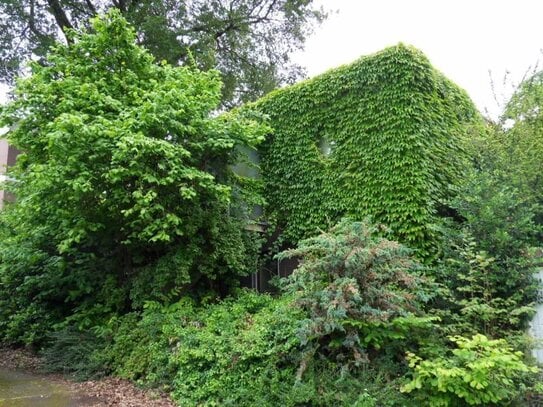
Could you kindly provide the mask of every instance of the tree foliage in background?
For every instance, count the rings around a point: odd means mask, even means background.
[[[433,269],[434,278],[449,289],[451,297],[443,295],[437,303],[449,334],[473,335],[478,332],[493,337],[523,333],[535,311],[533,307],[537,298],[538,283],[534,277],[536,261],[530,248],[538,245],[538,236],[541,230],[535,219],[537,208],[528,197],[492,169],[496,164],[485,164],[486,167],[473,170],[466,179],[455,198],[450,203],[460,221],[444,224],[445,235],[443,256]]]
[[[49,46],[61,38],[70,43],[69,29],[88,26],[88,19],[112,7],[118,9],[137,30],[138,43],[144,46],[159,60],[165,60],[174,65],[186,63],[193,57],[201,69],[217,68],[221,73],[224,85],[222,99],[225,105],[254,99],[284,83],[291,83],[302,75],[302,69],[290,62],[290,53],[303,47],[305,39],[316,23],[320,23],[326,17],[323,12],[312,5],[313,0],[229,0],[225,1],[207,0],[186,1],[180,0],[5,0],[0,3],[0,76],[5,80],[11,80],[20,70],[22,65],[33,55],[43,59]]]
[[[319,228],[326,228],[346,215],[359,219],[371,216],[375,222],[384,224],[392,230],[392,238],[419,250],[420,257],[428,257],[435,247],[435,234],[431,225],[436,221],[436,213],[441,201],[452,194],[451,186],[458,183],[467,167],[466,140],[474,125],[479,125],[481,119],[469,97],[460,89],[432,67],[424,55],[416,49],[400,44],[291,87],[276,91],[257,102],[255,107],[270,116],[273,133],[261,147],[263,177],[268,205],[266,214],[276,222],[291,242],[310,236]]]
[[[534,248],[542,246],[542,199],[541,169],[543,130],[540,112],[543,95],[541,83],[541,74],[536,74],[521,84],[507,105],[499,123],[488,123],[486,129],[472,138],[470,149],[473,163],[457,192],[457,196],[447,204],[454,209],[455,221],[445,225],[444,253],[440,262],[435,268],[435,278],[449,288],[451,297],[442,296],[443,303],[437,304],[449,334],[471,335],[478,332],[494,337],[522,335],[535,311],[533,307],[537,299],[538,282],[534,277],[535,267],[542,262]]]
[[[503,173],[502,177],[523,193],[524,197],[532,203],[539,205],[536,218],[539,224],[543,226],[543,175],[541,170],[543,161],[543,72],[538,72],[522,82],[506,105],[492,141],[496,146],[496,160]]]
[[[198,287],[219,291],[249,269],[245,256],[248,243],[239,220],[232,215],[238,205],[235,198],[244,190],[244,181],[231,173],[230,166],[236,159],[237,146],[254,146],[268,129],[249,117],[231,114],[218,117],[211,115],[220,102],[220,74],[216,71],[202,72],[196,69],[154,63],[151,55],[135,43],[136,35],[118,11],[93,20],[90,33],[70,33],[71,45],[58,45],[43,64],[32,64],[32,75],[18,83],[15,100],[1,111],[2,124],[11,126],[8,141],[23,152],[11,174],[17,180],[9,185],[18,200],[1,214],[2,238],[0,248],[0,331],[4,337],[34,342],[34,334],[43,335],[48,324],[73,314],[81,326],[90,326],[98,317],[140,306],[145,299],[163,299],[175,288],[177,295],[189,289],[194,293]]]

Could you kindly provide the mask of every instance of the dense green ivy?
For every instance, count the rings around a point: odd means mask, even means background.
[[[480,123],[480,117],[466,93],[433,68],[421,52],[411,47],[400,44],[291,87],[275,91],[255,104],[258,109],[269,115],[274,132],[261,148],[261,166],[264,179],[268,218],[275,220],[288,240],[296,241],[332,224],[345,214],[360,219],[369,216],[393,229],[393,237],[419,249],[423,258],[430,253],[434,239],[431,225],[439,202],[448,195],[466,167],[464,143],[472,128]]]

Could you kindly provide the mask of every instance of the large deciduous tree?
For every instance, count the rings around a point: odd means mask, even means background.
[[[535,220],[539,225],[543,225],[543,176],[542,172],[543,152],[543,72],[539,71],[525,78],[517,87],[510,99],[505,105],[504,110],[498,122],[491,127],[488,133],[488,137],[482,139],[482,144],[476,147],[482,152],[480,165],[485,169],[493,170],[493,176],[499,184],[515,188],[517,194],[521,195],[523,203],[531,205],[535,215]]]
[[[541,170],[543,161],[543,72],[538,72],[521,83],[507,104],[501,120],[505,127],[498,134],[500,138],[499,143],[502,148],[501,158],[505,160],[504,165],[514,176],[518,187],[524,188],[539,204],[543,204],[543,175]]]
[[[51,324],[71,315],[79,323],[87,326],[103,316],[140,307],[144,301],[199,288],[217,290],[247,271],[245,238],[240,218],[233,215],[237,199],[244,191],[243,181],[230,171],[239,146],[251,146],[260,140],[267,128],[248,116],[229,114],[218,117],[213,114],[220,101],[220,74],[214,70],[202,72],[192,67],[172,67],[166,63],[156,64],[150,54],[136,44],[136,34],[117,11],[93,20],[92,31],[82,34],[70,33],[71,45],[58,45],[44,62],[32,64],[32,75],[18,83],[13,102],[0,110],[0,125],[10,125],[9,141],[23,152],[11,173],[16,181],[10,184],[18,199],[0,216],[0,331],[7,339],[33,342],[35,333],[43,333]]]
[[[256,98],[282,84],[291,82],[302,75],[300,67],[290,63],[290,54],[303,46],[304,40],[315,24],[321,21],[326,14],[312,6],[313,0],[86,0],[3,0],[0,4],[0,58],[2,62],[0,75],[4,80],[12,78],[19,71],[21,64],[32,56],[43,57],[51,44],[58,39],[70,42],[68,31],[73,28],[81,28],[86,25],[89,18],[111,7],[118,9],[136,28],[138,33],[138,42],[148,48],[157,59],[163,59],[172,64],[185,63],[193,57],[201,69],[215,68],[220,70],[224,84],[222,100],[226,106]]]

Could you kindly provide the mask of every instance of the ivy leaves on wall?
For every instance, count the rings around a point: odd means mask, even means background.
[[[433,68],[425,56],[414,48],[400,44],[291,87],[273,92],[256,103],[257,108],[270,116],[273,133],[261,149],[268,217],[276,222],[288,240],[295,241],[313,234],[318,228],[325,228],[347,214],[359,220],[367,216],[392,228],[392,237],[418,249],[422,257],[430,256],[435,244],[435,237],[431,227],[438,203],[450,193],[451,188],[461,177],[468,157],[463,145],[471,127],[479,123],[480,117],[466,93]]]

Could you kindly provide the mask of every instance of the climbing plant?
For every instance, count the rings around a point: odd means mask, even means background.
[[[256,107],[270,117],[274,131],[261,148],[261,164],[267,202],[267,216],[275,221],[289,241],[296,241],[332,224],[345,215],[360,219],[369,216],[392,229],[392,237],[418,249],[423,258],[433,251],[434,237],[431,227],[439,202],[451,193],[451,188],[460,178],[468,156],[464,143],[471,129],[480,123],[480,118],[467,94],[433,68],[424,55],[416,49],[400,44],[291,87],[276,91],[257,102]]]

